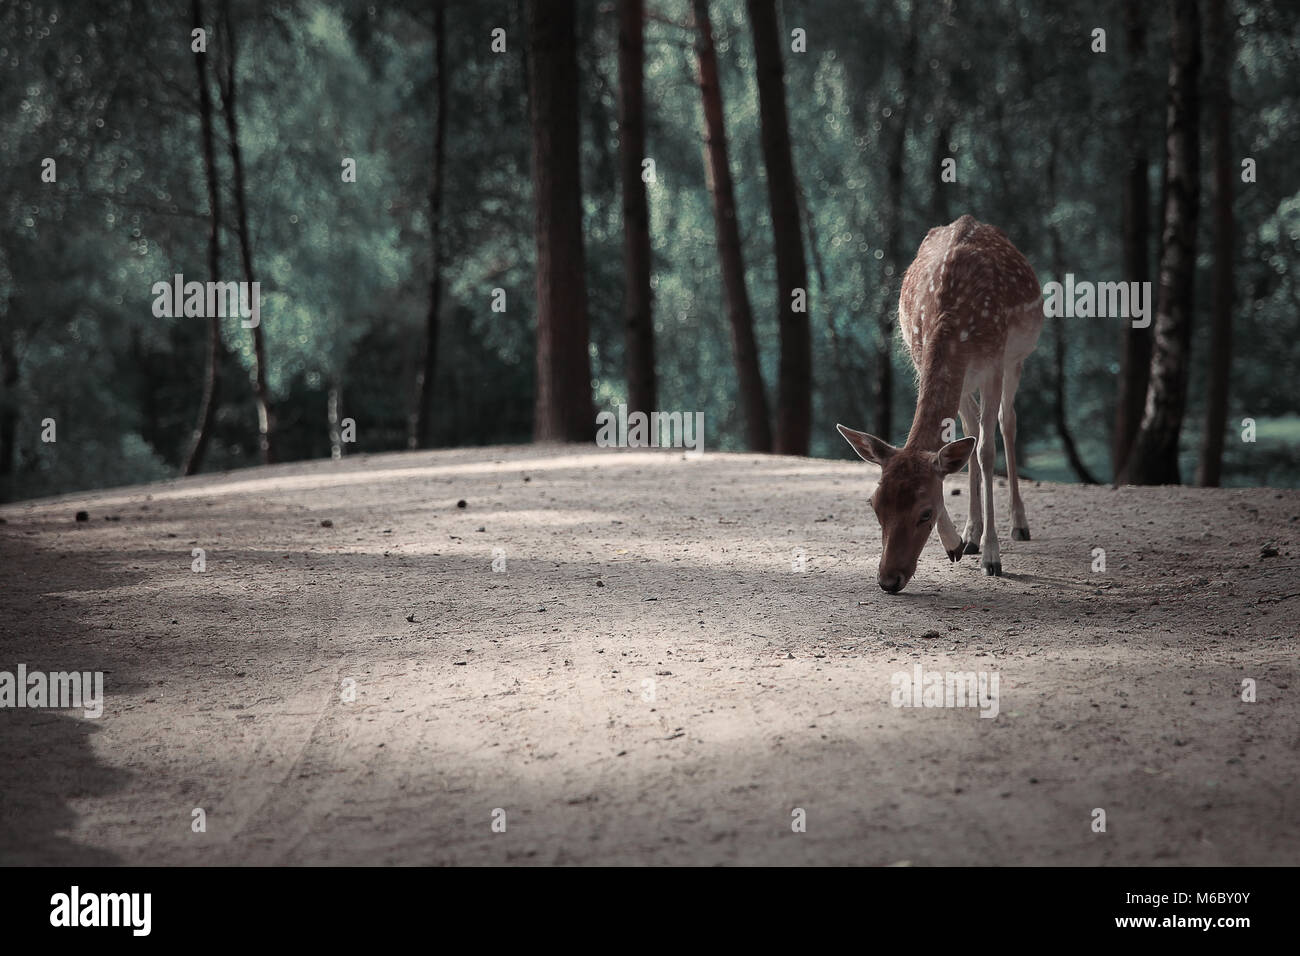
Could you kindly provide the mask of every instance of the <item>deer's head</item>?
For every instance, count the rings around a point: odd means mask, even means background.
[[[837,425],[838,430],[860,457],[881,467],[881,477],[869,502],[882,529],[882,551],[878,571],[878,585],[888,593],[897,593],[905,587],[915,572],[920,553],[944,507],[943,478],[961,469],[974,451],[975,438],[968,437],[946,444],[935,452],[906,447],[899,449],[872,435]]]

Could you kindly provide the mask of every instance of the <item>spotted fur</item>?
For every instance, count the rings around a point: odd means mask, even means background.
[[[1016,472],[1014,399],[1025,360],[1037,343],[1043,322],[1041,290],[1033,268],[1001,230],[964,215],[949,225],[930,229],[904,276],[899,301],[899,331],[918,373],[918,405],[906,443],[900,450],[873,436],[837,426],[861,457],[881,465],[883,474],[872,499],[885,543],[878,575],[882,589],[900,591],[914,572],[921,548],[936,524],[949,557],[956,561],[964,553],[980,553],[985,574],[1001,575],[1000,551],[995,526],[992,495],[996,429],[1001,425],[1009,479],[1014,538],[1028,540],[1029,532]],[[970,457],[970,513],[964,533],[959,537],[946,510],[941,478]],[[946,443],[949,422],[959,417],[971,441]],[[932,512],[934,516],[928,524],[917,519]]]

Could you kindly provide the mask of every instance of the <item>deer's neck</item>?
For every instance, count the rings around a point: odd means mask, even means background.
[[[935,450],[945,444],[944,434],[954,434],[945,428],[945,419],[957,419],[962,396],[968,361],[963,355],[955,336],[941,332],[926,340],[922,358],[917,407],[905,447],[923,450]]]

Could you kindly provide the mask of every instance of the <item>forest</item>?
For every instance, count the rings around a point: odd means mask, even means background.
[[[0,9],[0,501],[265,464],[421,448],[595,440],[597,413],[620,407],[703,412],[708,449],[847,458],[836,421],[901,440],[915,404],[914,372],[896,339],[900,277],[929,229],[968,214],[1003,229],[1047,284],[1151,283],[1146,325],[1084,309],[1052,309],[1018,392],[1021,473],[1039,481],[1300,486],[1300,400],[1290,382],[1300,363],[1300,6],[1285,0],[1096,0],[1087,4],[1014,0],[502,0],[392,3],[211,0],[7,0]],[[189,283],[221,283],[222,313],[188,304]]]

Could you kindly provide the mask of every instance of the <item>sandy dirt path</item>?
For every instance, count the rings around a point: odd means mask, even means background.
[[[1294,864],[1300,861],[1300,718],[1296,622],[1300,604],[1300,492],[1024,486],[1033,541],[1009,540],[1005,486],[998,495],[1005,578],[987,579],[970,557],[953,567],[934,536],[907,591],[889,597],[874,582],[879,536],[864,500],[877,471],[864,463],[737,455],[526,447],[383,455],[267,468],[0,507],[0,669],[104,671],[107,697],[101,719],[68,710],[0,709],[0,859],[7,863],[251,864],[717,864]],[[891,707],[892,674],[923,669],[998,675],[998,710]],[[949,483],[951,511],[960,529],[966,512],[965,475]],[[206,572],[192,571],[192,548],[206,550]],[[1106,549],[1106,572],[1093,572],[1093,548]],[[1242,701],[1244,679],[1256,681],[1256,702]],[[1095,808],[1106,811],[1106,832],[1094,832]],[[206,814],[206,832],[193,832],[194,809]]]

